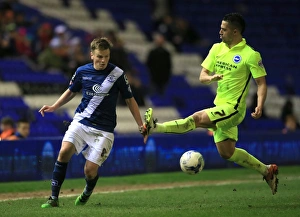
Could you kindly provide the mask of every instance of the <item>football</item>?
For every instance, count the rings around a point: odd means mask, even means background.
[[[187,174],[193,175],[198,173],[203,170],[205,163],[204,159],[201,153],[194,150],[189,150],[182,155],[180,159],[180,166],[182,171]]]

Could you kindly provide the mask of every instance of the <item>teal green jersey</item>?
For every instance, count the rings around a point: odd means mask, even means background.
[[[238,110],[246,108],[246,97],[249,91],[250,81],[251,77],[256,78],[266,76],[266,71],[262,63],[262,59],[260,53],[254,50],[253,48],[246,44],[246,40],[244,38],[241,42],[230,49],[228,47],[224,42],[214,44],[210,50],[208,55],[202,63],[201,66],[207,69],[212,73],[221,74],[223,75],[223,80],[218,81],[217,94],[214,101],[214,105],[221,105],[225,103],[230,103],[234,105]]]

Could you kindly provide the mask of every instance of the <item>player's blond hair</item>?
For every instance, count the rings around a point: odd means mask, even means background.
[[[104,50],[108,49],[110,50],[113,46],[112,42],[107,38],[105,37],[97,37],[99,38],[95,38],[92,42],[91,41],[90,48],[92,52],[96,50]]]

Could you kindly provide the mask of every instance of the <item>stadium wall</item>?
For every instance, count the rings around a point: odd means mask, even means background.
[[[205,169],[236,167],[238,166],[219,157],[212,138],[205,133],[190,133],[183,135],[153,135],[148,141],[146,145],[143,144],[141,136],[136,134],[130,135],[116,135],[114,147],[109,157],[99,170],[100,176],[114,176],[155,172],[180,171],[179,162],[180,156],[186,151],[192,149],[200,151],[203,155],[205,159]],[[61,137],[50,138],[38,138],[29,140],[15,141],[0,141],[1,150],[0,159],[0,182],[35,180],[46,180],[51,178],[54,163],[58,154],[61,142]],[[267,164],[271,163],[275,163],[279,165],[295,165],[300,164],[300,136],[299,132],[288,134],[262,132],[260,133],[241,133],[238,147],[244,148],[250,153],[257,157]],[[73,178],[84,177],[83,168],[85,160],[81,154],[77,156],[73,156],[68,166],[67,178]]]

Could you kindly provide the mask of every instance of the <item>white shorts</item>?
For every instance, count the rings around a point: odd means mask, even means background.
[[[76,121],[72,121],[66,132],[64,136],[63,141],[71,142],[75,146],[77,155],[82,152],[83,156],[88,160],[100,166],[106,160],[110,153],[113,146],[114,138],[114,134],[109,132],[102,131],[82,124]]]

